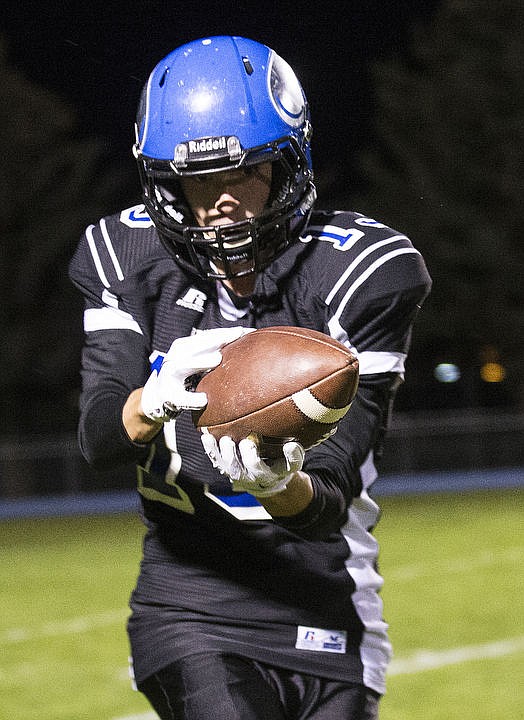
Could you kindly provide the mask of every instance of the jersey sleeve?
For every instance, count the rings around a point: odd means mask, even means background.
[[[80,401],[79,442],[82,453],[89,463],[98,469],[102,469],[140,459],[147,450],[146,446],[133,443],[128,436],[122,423],[122,409],[131,391],[143,385],[149,371],[148,352],[142,327],[122,299],[120,287],[124,285],[126,268],[123,254],[111,231],[111,221],[101,220],[99,224],[88,227],[69,266],[70,279],[83,295],[85,304],[83,321],[85,338],[81,359],[81,374],[82,384]]]
[[[404,376],[405,362],[410,344],[412,328],[420,308],[432,285],[422,257],[406,236],[372,220],[353,215],[353,219],[362,221],[350,230],[341,226],[346,216],[337,219],[338,226],[330,225],[328,231],[331,237],[354,239],[347,251],[333,244],[328,251],[323,250],[324,260],[316,263],[316,275],[320,274],[322,285],[321,296],[326,308],[326,322],[329,334],[350,348],[358,356],[360,372],[359,387],[351,408],[339,424],[336,434],[306,454],[304,469],[311,476],[314,492],[313,503],[300,515],[282,521],[285,525],[311,537],[322,536],[339,527],[353,498],[369,487],[376,478],[375,463],[380,457],[395,393]],[[315,285],[312,276],[309,284]]]

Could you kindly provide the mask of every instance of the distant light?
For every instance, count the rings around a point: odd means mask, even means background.
[[[446,383],[454,383],[461,379],[461,373],[459,368],[456,364],[450,363],[440,363],[435,367],[434,372],[434,376],[439,382]]]
[[[501,364],[497,362],[487,362],[481,367],[480,371],[480,375],[483,381],[489,383],[499,383],[504,381],[506,374],[505,368]]]

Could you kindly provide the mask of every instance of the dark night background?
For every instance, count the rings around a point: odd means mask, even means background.
[[[78,357],[82,340],[81,303],[66,277],[67,262],[84,227],[101,216],[139,201],[138,181],[131,153],[134,116],[140,90],[153,66],[177,45],[197,37],[216,34],[243,34],[270,45],[296,69],[312,107],[314,163],[321,205],[357,209],[407,232],[425,257],[436,284],[417,325],[406,381],[396,405],[401,412],[430,412],[443,409],[521,412],[524,405],[522,355],[524,340],[524,250],[521,242],[524,138],[523,41],[524,12],[518,0],[460,2],[451,0],[407,0],[401,3],[347,1],[317,4],[313,10],[299,3],[245,3],[89,2],[9,3],[0,34],[1,119],[3,248],[0,286],[2,311],[1,436],[14,438],[74,431],[78,390]],[[458,382],[439,383],[433,374],[437,364],[446,362],[459,369]],[[480,373],[489,366],[500,382],[488,382]]]

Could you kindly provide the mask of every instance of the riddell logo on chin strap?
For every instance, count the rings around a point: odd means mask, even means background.
[[[203,139],[198,141],[188,141],[188,147],[189,153],[200,153],[227,149],[226,136],[221,136],[223,137]]]

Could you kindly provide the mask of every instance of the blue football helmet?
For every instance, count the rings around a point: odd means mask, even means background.
[[[310,149],[311,127],[307,102],[299,81],[287,62],[265,45],[241,37],[219,36],[191,42],[176,49],[156,66],[143,90],[138,110],[134,151],[138,164],[145,205],[165,246],[179,264],[203,277],[230,278],[264,269],[298,237],[308,220],[316,195],[313,179]],[[272,162],[272,187],[266,207],[258,216],[228,225],[206,228],[198,226],[181,189],[180,178],[208,173],[217,173],[235,168],[244,168],[267,161]]]

